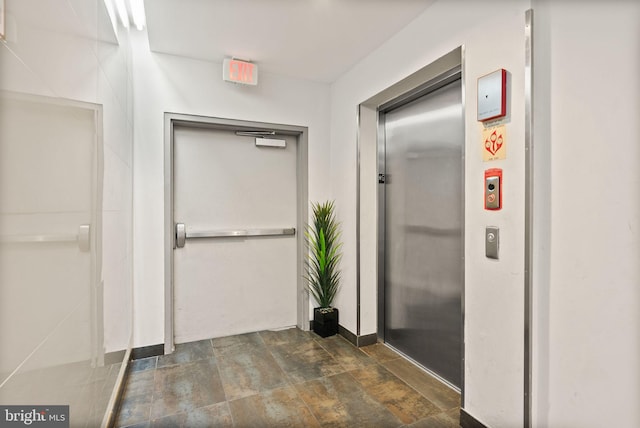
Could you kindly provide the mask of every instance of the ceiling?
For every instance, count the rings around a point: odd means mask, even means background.
[[[152,51],[178,55],[221,63],[224,57],[234,57],[256,62],[262,71],[322,82],[332,82],[413,20],[436,0],[145,0],[145,7],[150,47]]]

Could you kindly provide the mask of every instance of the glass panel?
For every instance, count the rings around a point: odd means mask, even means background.
[[[70,405],[71,426],[101,426],[131,339],[131,271],[132,181],[131,177],[132,117],[130,110],[130,57],[125,33],[121,35],[119,46],[102,0],[66,0],[38,1],[6,0],[6,40],[0,47],[0,228],[0,405]]]

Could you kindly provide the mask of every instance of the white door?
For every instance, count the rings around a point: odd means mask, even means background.
[[[297,173],[296,138],[291,136],[276,136],[287,141],[285,148],[256,146],[254,137],[237,135],[233,131],[175,126],[174,131],[174,222],[185,226],[187,238],[183,247],[175,247],[174,255],[174,341],[178,343],[295,325],[297,318],[297,244],[295,235],[208,237],[195,238],[194,235],[220,235],[269,230],[295,228],[297,217]]]

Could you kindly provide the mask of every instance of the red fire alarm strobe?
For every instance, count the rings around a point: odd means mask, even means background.
[[[478,79],[477,96],[477,120],[483,122],[506,116],[507,110],[507,71],[504,69],[499,69]]]

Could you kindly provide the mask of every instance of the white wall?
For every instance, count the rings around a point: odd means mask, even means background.
[[[258,87],[239,86],[223,81],[221,64],[150,52],[146,35],[141,33],[132,38],[134,65],[135,113],[134,240],[135,287],[134,304],[135,322],[134,347],[164,343],[164,190],[163,186],[164,168],[164,113],[169,112],[304,126],[309,127],[309,200],[322,200],[330,197],[328,182],[329,114],[329,85],[261,73]]]
[[[438,2],[404,29],[335,82],[332,88],[332,124],[331,133],[332,188],[338,203],[340,219],[345,226],[344,284],[337,305],[341,310],[341,323],[351,331],[356,332],[355,225],[356,105],[459,46],[465,45],[466,131],[466,276],[465,339],[466,343],[465,392],[465,409],[481,421],[492,426],[514,426],[522,422],[523,339],[524,183],[524,39],[525,12],[529,2],[470,2]],[[483,164],[481,150],[481,127],[476,120],[475,98],[477,77],[503,67],[511,73],[510,118],[506,120],[509,143],[508,160]],[[370,273],[376,271],[375,251],[364,247],[361,262],[361,335],[376,332],[376,280]],[[503,167],[505,175],[504,208],[501,212],[487,212],[482,209],[483,170],[491,167]],[[375,243],[376,224],[375,175],[362,176],[361,242]],[[501,258],[498,263],[484,258],[484,227],[495,224],[501,228]],[[373,168],[363,166],[369,173]]]
[[[524,357],[524,241],[525,127],[524,70],[525,18],[523,10],[511,17],[501,16],[485,22],[485,27],[494,28],[492,33],[480,28],[467,44],[466,129],[467,146],[466,157],[465,288],[465,410],[489,426],[500,427],[518,426],[523,419]],[[510,118],[506,119],[507,159],[488,163],[482,161],[483,140],[480,126],[476,116],[477,78],[498,68],[505,68],[509,73],[510,94],[508,100]],[[484,169],[496,167],[503,169],[503,208],[499,211],[493,212],[482,209]],[[486,226],[498,226],[500,230],[500,260],[485,259],[485,230]]]
[[[640,84],[640,3],[628,1],[582,2],[578,8],[570,2],[536,2],[536,31],[546,31],[535,40],[540,46],[536,51],[536,137],[537,172],[544,179],[536,192],[536,213],[539,219],[537,240],[541,266],[535,271],[542,276],[536,283],[534,347],[536,365],[534,374],[535,426],[592,427],[640,427],[640,334],[640,231]]]

